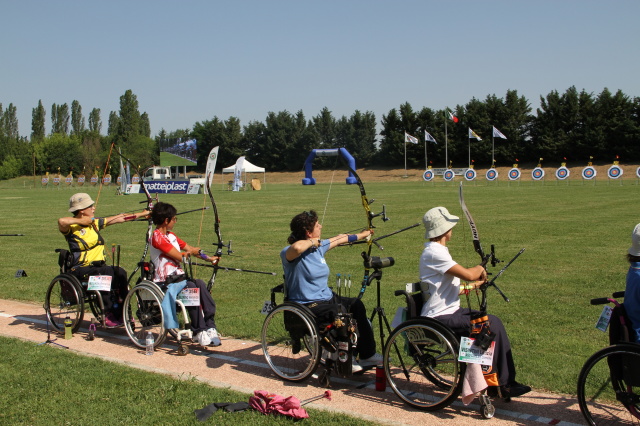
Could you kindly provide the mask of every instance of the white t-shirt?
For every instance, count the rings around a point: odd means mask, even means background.
[[[184,274],[182,267],[166,254],[170,252],[171,248],[175,248],[179,251],[187,244],[176,236],[173,232],[168,231],[166,235],[156,228],[152,235],[150,251],[150,258],[154,265],[155,269],[155,273],[154,282],[161,282],[166,281],[169,275],[178,274]]]
[[[445,274],[448,270],[457,264],[451,256],[447,247],[439,243],[430,241],[425,243],[425,247],[421,255],[419,268],[420,278],[423,288],[428,285],[428,289],[430,296],[423,305],[420,316],[433,317],[452,313],[459,309],[460,305],[459,295],[460,279],[450,274]]]

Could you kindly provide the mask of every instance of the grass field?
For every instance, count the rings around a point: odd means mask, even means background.
[[[640,221],[637,212],[639,186],[633,181],[584,183],[580,181],[544,184],[537,182],[465,183],[465,201],[475,220],[486,252],[495,243],[497,257],[507,261],[523,247],[527,250],[496,282],[512,301],[506,304],[494,290],[489,292],[489,311],[502,318],[511,338],[519,380],[540,389],[573,394],[578,373],[586,358],[607,343],[607,336],[593,328],[602,308],[589,306],[589,299],[623,289],[627,265],[625,257],[633,227]],[[233,242],[234,255],[222,258],[221,266],[278,272],[278,277],[234,272],[220,272],[213,293],[219,308],[217,319],[222,334],[257,340],[263,319],[258,310],[269,296],[269,289],[282,281],[278,252],[285,246],[290,218],[303,210],[316,209],[322,219],[324,238],[363,226],[366,222],[357,187],[338,182],[304,186],[297,184],[269,184],[261,191],[229,192],[212,185],[220,214],[222,237]],[[48,284],[58,271],[56,249],[66,244],[57,230],[56,218],[66,215],[68,200],[75,188],[33,189],[31,177],[0,182],[0,233],[23,233],[25,237],[0,237],[0,297],[42,303]],[[454,214],[462,216],[458,201],[458,183],[365,182],[368,197],[377,201],[370,207],[377,213],[385,203],[390,221],[375,220],[377,237],[420,221],[426,209],[444,204]],[[417,279],[418,259],[424,243],[422,226],[381,241],[385,251],[373,250],[375,255],[395,257],[395,266],[385,269],[381,285],[382,305],[390,318],[401,303],[392,293]],[[114,225],[103,232],[109,254],[112,244],[122,245],[121,265],[131,272],[144,249],[145,222]],[[200,232],[201,212],[182,215],[174,231],[189,243],[207,249],[213,241],[213,212],[207,209]],[[326,257],[333,274],[352,274],[352,295],[356,294],[362,274],[361,245],[334,249]],[[96,215],[105,216],[142,207],[142,195],[117,196],[113,187],[101,190]],[[461,221],[449,246],[454,258],[466,267],[479,263],[473,248],[468,225]],[[209,203],[202,195],[160,195],[160,200],[175,204],[179,211],[197,208]],[[375,289],[370,288],[363,299],[369,309],[375,305]],[[24,269],[29,276],[15,279],[16,269]],[[99,195],[96,188],[81,188],[95,198]],[[201,269],[196,276],[207,280],[209,271]]]
[[[204,424],[196,419],[194,411],[215,402],[233,402],[248,401],[249,396],[227,389],[214,388],[191,377],[185,377],[181,380],[81,355],[48,346],[37,346],[31,343],[0,337],[0,363],[3,373],[0,379],[0,386],[11,391],[5,393],[0,414],[0,423],[7,425],[101,425],[110,424],[161,425],[172,424],[189,425]],[[292,425],[292,419],[283,416],[265,415],[253,410],[231,413],[220,410],[207,419],[206,424],[227,425],[250,424],[254,426],[265,425]],[[326,425],[330,424],[369,425],[373,423],[340,414],[306,408],[310,416],[305,423]],[[35,364],[39,374],[33,374]]]

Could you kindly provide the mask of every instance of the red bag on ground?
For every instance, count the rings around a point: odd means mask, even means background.
[[[250,397],[249,404],[252,408],[264,414],[280,414],[298,419],[304,419],[309,417],[309,416],[305,409],[301,407],[300,400],[294,396],[290,396],[285,398],[279,395],[270,393],[266,391],[259,390],[254,392],[254,396]]]

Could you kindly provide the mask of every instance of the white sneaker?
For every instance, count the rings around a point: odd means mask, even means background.
[[[208,335],[210,339],[211,345],[215,346],[219,346],[221,345],[221,341],[216,329],[215,328],[211,328],[207,330],[207,335]]]
[[[207,346],[211,344],[211,340],[207,332],[206,331],[202,331],[197,334],[195,338],[197,343],[202,346]]]
[[[381,354],[375,353],[375,354],[368,358],[364,359],[360,359],[359,363],[361,367],[365,367],[383,365],[383,358]]]
[[[356,358],[352,358],[352,374],[359,373],[363,371],[363,367],[360,365],[358,363],[355,359]]]

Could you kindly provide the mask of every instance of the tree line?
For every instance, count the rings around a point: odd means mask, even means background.
[[[5,109],[0,105],[0,179],[47,172],[78,173],[104,167],[114,141],[137,166],[144,167],[159,163],[158,145],[166,139],[198,139],[198,170],[203,172],[210,149],[220,145],[219,160],[222,165],[233,164],[240,155],[270,171],[301,170],[310,150],[343,147],[355,157],[358,166],[404,167],[405,149],[408,167],[425,167],[425,131],[438,142],[427,142],[427,156],[431,166],[445,167],[445,156],[454,167],[467,167],[469,160],[469,147],[475,166],[490,167],[493,154],[497,165],[509,165],[514,162],[537,162],[541,157],[552,163],[593,161],[607,163],[619,156],[622,162],[640,161],[640,98],[628,96],[619,90],[613,94],[606,88],[597,95],[571,87],[563,93],[553,91],[540,99],[540,107],[533,113],[529,101],[514,90],[508,90],[503,99],[490,94],[483,100],[472,98],[467,104],[439,110],[426,107],[416,110],[407,102],[383,115],[378,124],[374,112],[357,110],[349,116],[335,117],[327,107],[309,119],[302,112],[269,112],[264,122],[252,121],[243,126],[238,118],[232,116],[225,120],[216,117],[194,124],[191,129],[161,130],[152,140],[149,115],[140,112],[136,95],[129,89],[120,98],[120,111],[110,111],[106,136],[102,134],[101,109],[93,108],[86,121],[78,100],[68,104],[53,104],[50,109],[51,133],[45,135],[46,111],[41,101],[33,108],[30,139],[19,135],[16,107],[11,104]],[[313,167],[336,167],[335,158],[317,158]],[[495,139],[495,153],[492,148],[492,127],[498,128],[508,139]],[[418,144],[405,143],[405,132],[418,139]],[[469,129],[473,130],[482,140],[469,139]],[[111,155],[111,164],[115,164],[117,156]]]

